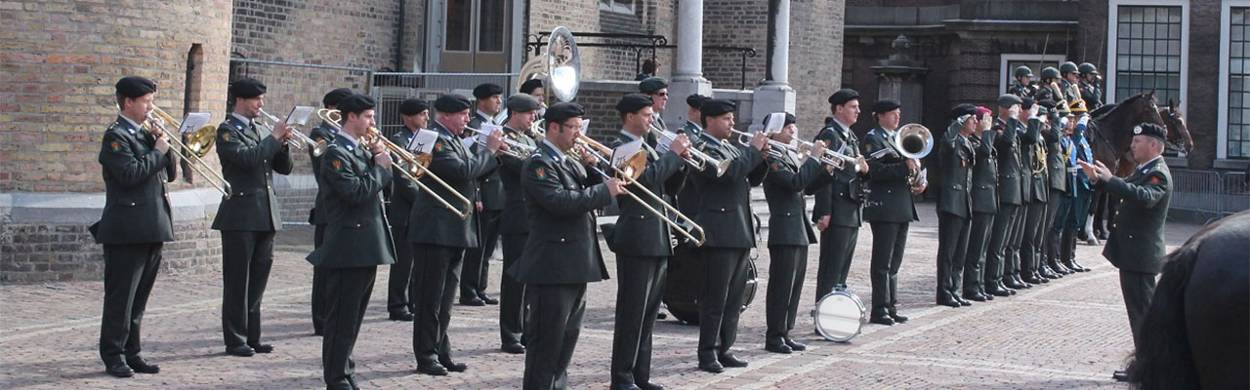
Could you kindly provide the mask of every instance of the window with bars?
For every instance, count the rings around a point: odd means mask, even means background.
[[[1117,10],[1117,20],[1116,74],[1115,99],[1124,99],[1136,94],[1154,90],[1159,101],[1166,102],[1169,98],[1180,102],[1182,51],[1182,39],[1187,39],[1182,22],[1182,6],[1119,6]]]
[[[1230,9],[1230,21],[1228,42],[1229,64],[1228,80],[1227,145],[1227,157],[1233,159],[1250,159],[1250,7],[1234,7]]]

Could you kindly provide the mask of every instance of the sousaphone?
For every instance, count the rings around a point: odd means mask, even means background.
[[[573,100],[577,95],[580,82],[580,56],[573,34],[567,27],[558,26],[551,33],[547,43],[547,50],[542,55],[533,57],[522,65],[515,89],[520,89],[522,83],[531,79],[544,79],[544,90],[547,96],[551,96],[561,102],[568,102]],[[543,101],[547,100],[545,95]]]

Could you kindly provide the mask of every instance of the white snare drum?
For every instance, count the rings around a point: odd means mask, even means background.
[[[852,292],[848,290],[839,290],[827,294],[818,301],[815,308],[811,311],[817,332],[827,340],[838,342],[848,342],[861,333],[862,326],[867,320],[867,311],[859,298]]]

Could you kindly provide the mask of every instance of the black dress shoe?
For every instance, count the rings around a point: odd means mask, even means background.
[[[1048,279],[1057,279],[1062,276],[1051,269],[1047,266],[1043,266],[1038,272],[1041,277]]]
[[[936,303],[940,305],[958,308],[959,307],[964,306],[960,302],[956,300],[952,297],[948,297],[944,298],[938,299]]]
[[[973,294],[969,294],[965,293],[962,297],[963,299],[972,301],[983,302],[988,300],[985,295],[978,293]]]
[[[784,338],[785,344],[790,347],[792,351],[803,351],[806,349],[806,345],[802,343],[796,341],[788,337]]]
[[[725,370],[722,364],[714,360],[708,361],[701,361],[698,366],[699,369],[706,372],[715,373],[721,373]]]
[[[268,344],[248,344],[253,349],[255,353],[259,353],[264,354],[271,353],[274,349],[272,345]]]
[[[435,376],[445,376],[449,374],[447,368],[440,364],[436,363],[430,363],[422,364],[418,363],[417,372],[424,374]]]
[[[229,355],[243,357],[250,357],[255,354],[255,350],[249,346],[245,345],[238,345],[240,346],[227,347],[226,352]]]
[[[160,369],[159,365],[154,364],[150,364],[141,357],[139,356],[135,356],[126,359],[126,365],[130,367],[135,373],[155,374],[159,373]]]
[[[972,305],[971,301],[966,300],[963,298],[957,295],[951,297],[962,306],[970,306]]]
[[[987,289],[987,293],[988,293],[991,300],[993,296],[1006,297],[1012,294],[1006,289],[998,286]]]
[[[106,373],[109,375],[120,378],[126,378],[134,376],[134,371],[122,361],[115,361],[117,362],[107,363],[106,366]]]
[[[448,360],[440,360],[439,364],[444,367],[447,371],[454,372],[463,372],[467,370],[467,364],[462,363],[458,363]]]
[[[894,325],[896,321],[889,316],[872,316],[869,322],[872,323],[890,326]]]
[[[612,384],[609,389],[616,390],[641,390],[641,387],[634,384]]]
[[[1128,373],[1124,370],[1118,370],[1113,373],[1112,378],[1117,381],[1122,382],[1129,382],[1129,377]]]
[[[1030,275],[1021,279],[1026,283],[1035,285],[1049,282],[1043,280],[1039,275]]]
[[[352,389],[353,390],[360,390],[360,388],[356,382],[354,378],[354,376],[347,376],[346,380],[347,380]]]
[[[481,298],[473,297],[469,299],[460,299],[459,304],[467,306],[485,306],[486,303]]]
[[[1009,279],[1003,283],[1003,287],[1014,290],[1022,289],[1027,288],[1023,283],[1018,282],[1013,279]]]
[[[765,350],[770,352],[784,354],[790,354],[794,350],[787,345],[783,342],[778,343],[766,343]]]
[[[505,344],[501,346],[501,350],[507,353],[514,354],[524,354],[526,351],[526,347],[518,343],[514,344]]]
[[[732,354],[723,354],[718,357],[718,361],[722,366],[730,368],[748,367],[748,362],[744,360],[738,358]]]
[[[636,386],[643,390],[665,390],[664,386],[658,384],[652,383],[637,383]]]
[[[401,312],[391,312],[389,315],[389,320],[393,321],[397,321],[410,322],[414,320],[414,316],[412,313],[405,311]]]
[[[1058,274],[1062,276],[1071,274],[1077,271],[1070,269],[1060,262],[1054,262],[1050,264],[1051,270]]]
[[[891,312],[890,314],[889,312],[889,317],[896,323],[905,323],[908,321],[908,317],[900,315],[895,312]]]
[[[1092,270],[1083,266],[1076,262],[1075,259],[1067,261],[1066,265],[1070,268],[1075,270],[1079,272],[1088,272]]]
[[[498,299],[493,298],[489,296],[484,293],[480,293],[479,295],[479,299],[483,301],[485,304],[490,305],[496,305],[499,303]]]

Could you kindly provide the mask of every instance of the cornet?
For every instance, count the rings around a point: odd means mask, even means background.
[[[291,139],[286,142],[292,148],[298,150],[304,150],[305,147],[311,148],[314,157],[319,157],[324,153],[328,145],[324,139],[315,141],[308,136],[304,134],[296,128],[290,128]],[[280,122],[279,118],[261,109],[260,112],[262,120],[257,120],[257,125],[267,128],[268,131],[272,132],[273,128]]]

